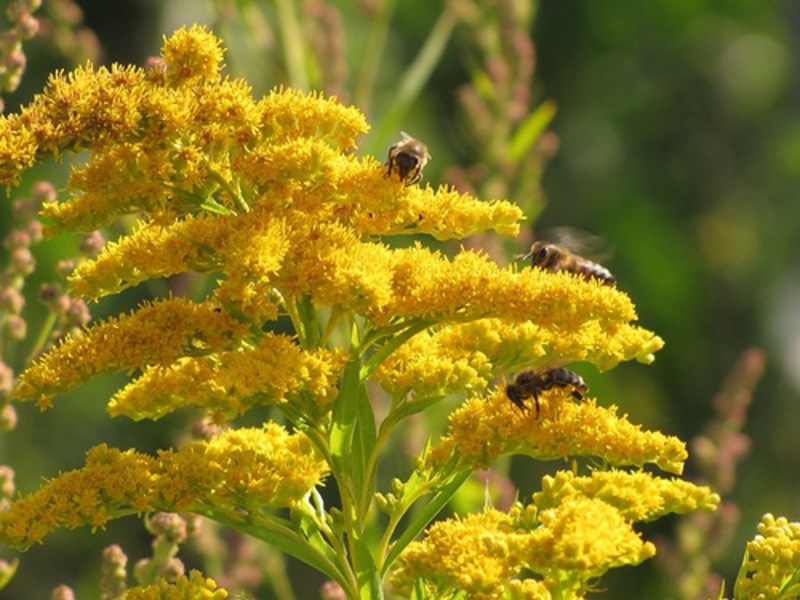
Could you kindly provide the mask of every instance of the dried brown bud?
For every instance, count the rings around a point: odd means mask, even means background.
[[[32,242],[30,234],[25,229],[14,229],[9,232],[4,241],[4,245],[8,250],[12,250],[15,248],[28,248]]]
[[[51,600],[75,600],[75,595],[73,590],[69,587],[63,584],[53,589],[51,596]]]
[[[44,180],[36,182],[31,190],[34,200],[41,204],[45,202],[53,202],[57,199],[57,194],[55,186],[51,182]]]
[[[6,432],[14,430],[16,427],[18,419],[15,407],[11,404],[5,404],[0,411],[0,431]],[[0,398],[3,398],[4,394],[0,391]]]
[[[0,288],[0,312],[8,314],[20,314],[25,306],[25,296],[15,287],[8,286]]]
[[[25,338],[27,331],[27,323],[25,319],[19,315],[7,315],[3,327],[3,332],[8,340],[15,341],[20,341]]]
[[[102,249],[105,243],[105,239],[99,231],[94,231],[90,233],[82,235],[79,245],[79,251],[86,256],[90,258],[96,257]]]
[[[87,324],[91,319],[91,314],[85,301],[81,299],[72,299],[69,307],[66,312],[67,321],[67,325],[73,327],[80,327]]]
[[[186,521],[179,515],[175,513],[170,513],[160,512],[152,516],[149,520],[149,530],[156,536],[163,537],[171,543],[179,544],[185,541],[187,536]]]
[[[12,250],[9,258],[8,271],[12,277],[17,275],[26,276],[34,271],[36,262],[30,251],[24,247],[17,247]]]
[[[10,466],[4,465],[0,465],[0,497],[11,498],[16,492],[16,488],[14,480],[15,475],[14,471]]]

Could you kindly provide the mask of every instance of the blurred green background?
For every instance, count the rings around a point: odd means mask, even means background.
[[[424,181],[469,186],[482,196],[502,195],[521,203],[538,230],[567,225],[601,236],[616,249],[606,263],[637,305],[642,324],[660,334],[667,342],[653,366],[624,365],[602,376],[592,369],[581,370],[601,402],[619,405],[634,421],[690,441],[713,415],[712,399],[740,354],[749,346],[764,348],[768,363],[744,429],[752,440],[752,450],[739,467],[737,484],[730,497],[741,509],[741,522],[730,548],[713,567],[731,582],[761,514],[770,512],[800,521],[800,267],[800,202],[800,86],[798,52],[800,5],[791,2],[597,1],[494,1],[228,2],[130,0],[47,2],[41,11],[54,25],[24,46],[29,64],[19,90],[5,97],[9,113],[30,100],[54,68],[70,68],[99,48],[99,62],[141,63],[159,50],[163,35],[192,22],[208,23],[226,41],[230,74],[246,77],[260,95],[279,83],[308,84],[366,108],[373,130],[359,149],[382,157],[401,128],[428,144],[433,156]],[[104,413],[105,402],[122,377],[86,385],[42,415],[33,406],[19,406],[19,428],[0,438],[0,463],[14,466],[20,491],[34,490],[43,478],[80,465],[86,449],[101,442],[151,451],[172,443],[181,417],[153,424],[111,420]],[[133,559],[147,554],[150,540],[136,519],[126,519],[91,537],[88,530],[57,533],[23,556],[20,571],[2,598],[45,598],[59,582],[75,587],[79,598],[95,596],[101,548],[120,541]],[[599,597],[680,597],[653,560],[637,570],[624,569],[605,579]],[[27,282],[29,332],[45,314],[34,300],[40,283],[51,280],[55,263],[75,247],[75,239],[57,238],[36,246],[37,269]],[[292,63],[292,43],[302,38],[286,30],[285,5],[293,7],[307,38],[329,42],[319,53],[331,59],[303,69]],[[64,190],[66,165],[47,165],[31,171],[11,197],[25,196],[36,179],[48,179]],[[519,240],[474,239],[504,262],[527,248],[530,230]],[[557,467],[519,462],[511,472],[523,492],[536,490],[541,474]],[[91,307],[94,318],[118,312],[150,293],[140,289]],[[296,597],[312,597],[321,581],[305,574]],[[10,228],[10,202],[0,203],[0,235]],[[675,520],[657,524],[647,534],[669,536]],[[5,358],[17,368],[27,349],[23,344]],[[58,16],[70,6],[81,9],[84,18]],[[371,49],[383,31],[383,53],[375,57]],[[257,597],[272,597],[265,587]]]

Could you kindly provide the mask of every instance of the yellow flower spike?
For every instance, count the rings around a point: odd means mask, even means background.
[[[715,511],[721,498],[706,486],[698,486],[690,482],[674,478],[664,479],[644,471],[632,472],[610,470],[606,471],[594,471],[589,477],[580,477],[569,471],[560,471],[554,476],[545,476],[542,482],[542,491],[535,493],[533,497],[536,510],[545,509],[561,504],[570,498],[579,497],[597,498],[613,506],[630,522],[649,521],[672,513],[681,514],[697,510]]]
[[[225,600],[228,596],[228,592],[222,588],[218,588],[216,583],[213,579],[204,577],[199,570],[191,570],[188,577],[180,575],[173,581],[160,580],[156,583],[151,585],[128,588],[125,592],[125,600]]]
[[[544,582],[532,579],[524,579],[520,580],[513,580],[508,583],[508,594],[509,600],[552,600],[553,597]],[[573,596],[577,600],[584,596]]]
[[[558,329],[547,329],[532,322],[512,323],[498,319],[480,319],[470,323],[446,325],[437,329],[430,329],[415,336],[391,355],[375,373],[375,378],[393,395],[400,398],[413,389],[418,396],[455,393],[463,391],[475,392],[485,388],[492,379],[503,371],[540,367],[552,361],[562,364],[572,361],[592,362],[604,371],[622,361],[635,359],[645,363],[653,359],[652,353],[663,345],[663,341],[651,332],[627,323],[604,329],[596,320],[583,324],[578,332],[568,336]]]
[[[312,353],[305,352],[288,336],[267,334],[257,347],[219,353],[212,356],[183,358],[171,366],[147,368],[142,376],[115,394],[108,406],[111,416],[124,415],[134,419],[158,419],[182,407],[196,407],[213,416],[216,421],[226,421],[243,414],[257,404],[286,403],[288,395],[305,388],[319,404],[325,405],[334,399],[339,374],[347,359],[345,351],[333,352],[322,349]]]
[[[155,364],[169,365],[188,352],[208,353],[233,346],[248,331],[248,325],[233,318],[213,303],[194,303],[184,298],[173,298],[144,305],[129,315],[96,324],[80,335],[71,335],[21,374],[14,391],[15,397],[22,399],[37,399],[41,408],[49,407],[53,394],[62,393],[102,372],[127,370]]]
[[[40,542],[48,533],[59,528],[71,529],[84,525],[90,525],[95,528],[104,526],[107,521],[126,514],[141,513],[153,510],[155,498],[153,483],[157,460],[131,450],[124,452],[108,447],[104,444],[91,449],[87,454],[86,465],[81,469],[66,472],[47,482],[36,492],[16,499],[6,511],[0,512],[0,538],[11,546],[23,549]]]
[[[542,327],[557,327],[567,332],[577,330],[588,321],[598,320],[602,327],[612,327],[637,318],[634,307],[627,295],[617,289],[581,279],[568,273],[550,273],[537,269],[526,269],[518,273],[498,266],[482,253],[463,250],[451,260],[418,245],[412,248],[397,250],[393,279],[392,302],[384,309],[370,316],[377,324],[398,316],[447,320],[470,320],[482,317],[496,316],[518,321],[532,320]]]
[[[354,147],[356,138],[368,131],[369,127],[363,114],[356,108],[343,105],[334,98],[326,98],[317,92],[308,92],[280,87],[272,91],[258,103],[261,126],[266,137],[280,141],[298,138],[320,138],[333,142],[341,149],[349,149]]]
[[[800,523],[790,522],[784,517],[775,517],[771,514],[765,514],[757,528],[758,534],[752,541],[748,542],[744,564],[736,584],[734,597],[738,600],[754,600],[767,598],[782,599],[796,598],[800,592]]]
[[[207,441],[192,443],[176,451],[170,450],[159,454],[158,493],[162,503],[176,510],[193,510],[203,514],[203,507],[207,506],[213,511],[219,508],[255,510],[290,507],[300,500],[328,474],[328,467],[310,440],[302,433],[291,434],[280,425],[270,422],[259,428],[229,429]]]
[[[282,220],[270,220],[257,211],[239,217],[203,215],[196,218],[190,217],[166,226],[148,223],[117,242],[107,244],[98,257],[79,265],[68,279],[74,293],[93,300],[115,293],[144,281],[190,271],[203,272],[228,271],[233,276],[245,278],[252,282],[274,275],[280,268],[288,247],[285,224]]]
[[[209,80],[217,78],[222,67],[223,53],[220,40],[202,26],[194,25],[188,29],[183,27],[174,32],[168,39],[165,35],[162,55],[167,67],[167,79],[171,85],[179,85],[194,78]]]
[[[509,540],[510,550],[523,566],[545,577],[545,581],[557,582],[563,590],[566,582],[571,582],[569,588],[581,593],[586,591],[591,580],[596,579],[612,568],[639,564],[655,555],[656,549],[652,543],[643,541],[617,509],[601,500],[577,497],[569,499],[557,507],[543,511],[539,516],[540,524],[527,535],[515,536]]]
[[[113,65],[109,68],[87,65],[66,75],[58,74],[51,76],[45,89],[33,102],[21,111],[20,124],[33,131],[39,146],[39,151],[58,155],[62,149],[75,150],[102,139],[101,147],[123,140],[137,130],[142,116],[140,110],[144,93],[145,75],[140,67]]]
[[[349,174],[349,179],[340,174],[337,180],[337,191],[348,201],[351,213],[347,218],[354,230],[363,236],[374,235],[427,234],[439,240],[460,239],[476,233],[492,229],[503,235],[516,236],[519,231],[519,223],[523,217],[521,209],[510,202],[497,200],[482,201],[447,187],[437,188],[413,186],[405,187],[399,181],[391,180],[398,187],[388,185],[384,175],[386,171],[385,166],[372,159],[365,162],[366,168],[339,172]]]
[[[598,406],[592,398],[576,403],[561,390],[546,391],[540,396],[541,412],[538,418],[533,410],[523,414],[513,406],[502,390],[496,390],[490,397],[471,399],[450,415],[448,434],[427,454],[426,461],[431,468],[440,468],[456,457],[464,468],[485,469],[498,457],[513,454],[524,454],[543,460],[581,456],[594,457],[614,466],[642,466],[646,464],[655,464],[665,471],[680,474],[688,456],[684,443],[677,439],[657,432],[642,431],[640,427],[617,415],[615,407],[605,408]]]
[[[270,423],[259,429],[230,429],[206,441],[191,443],[181,449],[164,451],[155,458],[130,450],[124,452],[102,445],[89,450],[84,468],[64,473],[46,483],[37,491],[13,501],[7,511],[0,512],[0,539],[16,548],[26,548],[41,541],[45,535],[57,529],[90,525],[95,528],[104,526],[109,520],[127,515],[161,510],[170,512],[189,511],[204,515],[205,511],[238,511],[243,508],[254,509],[288,507],[300,500],[327,475],[327,467],[308,438],[302,433],[290,434],[280,425]]]
[[[382,244],[361,242],[351,230],[336,224],[316,225],[312,223],[300,224],[292,228],[292,252],[288,258],[280,286],[283,292],[293,296],[310,293],[316,306],[334,306],[367,314],[386,305],[391,301],[394,252]]]
[[[457,591],[475,599],[502,599],[504,585],[519,571],[519,561],[512,552],[509,540],[513,522],[508,515],[490,508],[484,512],[437,522],[429,527],[424,540],[410,543],[400,556],[390,578],[391,583],[402,593],[409,594],[417,580],[423,579],[426,585],[426,592],[432,597],[445,597]]]
[[[31,166],[36,158],[37,148],[37,141],[32,132],[25,127],[20,125],[20,118],[17,114],[7,116],[0,116],[0,183],[7,187],[18,184],[23,171]]]

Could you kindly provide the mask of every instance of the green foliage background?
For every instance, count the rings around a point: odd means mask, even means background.
[[[800,381],[800,202],[800,129],[798,63],[799,12],[795,3],[730,1],[723,3],[671,0],[605,2],[544,0],[536,5],[520,2],[536,12],[531,28],[536,48],[535,104],[551,99],[559,108],[550,128],[558,137],[558,151],[545,170],[542,197],[511,198],[540,213],[535,227],[573,226],[601,236],[616,247],[608,265],[637,304],[642,322],[668,341],[653,367],[626,364],[605,375],[583,371],[600,401],[619,404],[636,421],[690,441],[712,415],[712,398],[739,354],[750,345],[765,348],[768,366],[745,429],[752,439],[752,452],[741,465],[734,497],[743,515],[731,550],[716,568],[731,582],[745,545],[764,511],[799,520],[800,416],[797,406]],[[441,4],[422,0],[395,1],[369,117],[374,129],[361,148],[382,155],[401,127],[427,143],[434,158],[426,170],[426,182],[443,183],[450,166],[478,163],[481,150],[471,143],[464,112],[457,109],[457,89],[475,80],[470,58],[472,40],[456,27],[424,86],[405,111],[393,112],[401,81],[441,14]],[[43,415],[30,406],[19,406],[18,430],[0,438],[0,462],[14,466],[20,491],[36,489],[42,477],[78,466],[86,449],[99,442],[151,451],[174,442],[173,432],[181,427],[178,416],[157,424],[109,420],[103,404],[121,380],[104,379],[72,394]],[[86,530],[53,534],[45,546],[28,552],[5,598],[43,598],[60,582],[74,587],[79,597],[95,597],[101,548],[120,541],[134,561],[148,552],[149,539],[138,522],[129,519],[91,537]],[[193,21],[212,23],[212,5],[197,1],[82,0],[86,25],[96,33],[105,51],[104,61],[141,63],[160,48],[162,35]],[[217,29],[231,48],[228,58],[231,74],[246,76],[259,95],[275,84],[291,82],[278,38],[267,50],[252,37],[258,23],[247,17],[234,18]],[[25,46],[29,65],[20,90],[6,98],[8,112],[29,101],[54,68],[71,66],[51,47],[35,39]],[[636,570],[623,570],[604,582],[607,597],[666,597],[674,592],[652,563]],[[55,263],[76,245],[74,240],[57,238],[36,246],[37,270],[27,283],[29,329],[34,332],[44,313],[34,300],[40,283],[50,280]],[[370,26],[354,2],[332,2],[342,13],[349,71],[357,73]],[[162,290],[134,290],[91,309],[97,319]],[[534,490],[543,467],[522,462],[513,464],[512,474],[523,493]],[[28,175],[19,193],[25,193],[33,181],[46,177],[62,189],[66,181],[64,165],[47,165]],[[313,597],[321,581],[292,565],[297,597]],[[230,9],[254,10],[274,27],[277,17],[273,3],[236,2]],[[0,203],[0,235],[9,229],[10,202]],[[508,257],[525,248],[506,246]],[[19,361],[27,351],[24,345],[12,359]],[[656,533],[670,535],[669,522]]]

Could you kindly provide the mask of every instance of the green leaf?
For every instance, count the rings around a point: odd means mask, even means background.
[[[354,355],[345,369],[338,397],[333,410],[330,438],[330,445],[334,474],[343,494],[349,494],[352,504],[357,506],[360,498],[371,498],[374,488],[374,473],[370,476],[367,472],[367,462],[375,443],[376,437],[375,419],[370,399],[360,376],[361,364],[358,356]],[[357,518],[365,516],[361,514]]]
[[[14,576],[16,572],[19,565],[19,560],[15,557],[9,564],[0,577],[0,590],[2,590],[11,580]]]
[[[281,551],[296,558],[321,572],[346,587],[349,581],[346,575],[346,571],[341,564],[341,558],[330,547],[327,543],[313,543],[305,538],[305,534],[314,535],[313,526],[309,526],[307,518],[302,519],[304,532],[300,529],[300,525],[270,514],[262,513],[254,516],[252,520],[244,521],[240,515],[235,516],[239,518],[228,519],[217,514],[205,514],[210,518],[238,530],[249,534],[274,546]]]
[[[554,102],[550,101],[545,101],[518,126],[509,144],[509,156],[511,160],[518,161],[522,159],[539,139],[544,131],[550,123],[557,112],[557,108]]]
[[[449,482],[438,488],[431,500],[413,520],[395,542],[382,567],[382,575],[386,573],[398,556],[427,526],[447,504],[470,475],[472,470],[466,470],[453,475]],[[407,484],[407,488],[416,475],[416,473]]]

